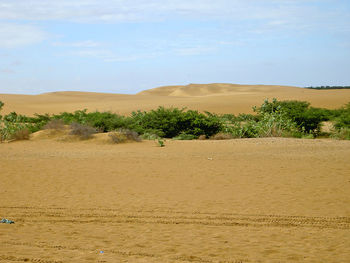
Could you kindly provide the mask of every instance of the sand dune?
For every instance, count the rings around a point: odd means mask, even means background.
[[[251,94],[262,93],[281,92],[283,89],[289,92],[298,92],[300,88],[287,86],[258,85],[244,85],[234,84],[216,83],[211,84],[191,84],[184,86],[169,86],[161,87],[143,91],[137,94],[144,95],[171,96],[180,97],[196,97],[222,95],[234,95]]]
[[[12,111],[23,114],[32,115],[35,113],[59,113],[63,111],[72,111],[86,108],[90,111],[100,110],[101,111],[110,111],[122,114],[128,114],[133,111],[138,110],[148,110],[156,108],[159,106],[172,107],[186,107],[190,109],[220,113],[248,113],[252,112],[252,106],[259,105],[267,98],[275,98],[283,100],[291,100],[293,99],[309,101],[315,107],[337,108],[345,104],[350,101],[350,90],[313,90],[294,87],[282,86],[256,85],[212,84],[192,84],[185,86],[170,86],[157,88],[144,91],[134,95],[84,92],[60,92],[48,93],[37,95],[24,95],[0,94],[0,100],[6,103],[2,113],[8,113]]]

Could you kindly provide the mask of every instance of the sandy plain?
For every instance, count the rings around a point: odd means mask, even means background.
[[[15,225],[0,224],[0,262],[207,262],[350,262],[350,141],[290,139],[284,138],[246,139],[219,141],[177,141],[167,140],[161,149],[152,141],[114,145],[98,140],[62,142],[54,138],[42,138],[34,135],[31,140],[0,144],[0,217],[15,220]],[[134,96],[138,97],[131,105],[105,94],[61,93],[32,96],[12,95],[1,95],[0,99],[6,103],[6,110],[30,114],[86,108],[92,110],[103,109],[128,113],[129,109],[135,110],[135,105],[147,108],[157,106],[164,98],[170,105],[179,106],[186,99],[199,109],[209,101],[207,110],[225,111],[247,101],[232,100],[235,95],[227,91],[190,94],[192,90],[185,89],[186,97],[179,96],[179,89],[169,88],[164,94],[114,95],[123,97]],[[322,95],[304,97],[316,106],[320,106],[337,107],[349,101],[349,93],[343,92],[332,96],[326,91],[311,91]],[[221,109],[221,99],[226,96],[232,99],[228,109]],[[260,99],[271,98],[270,93],[259,90]],[[255,93],[247,109],[258,99]],[[105,96],[107,102],[104,106],[100,96]],[[41,104],[36,102],[40,96],[44,97]],[[290,93],[291,99],[301,96]],[[50,97],[54,97],[55,104],[48,101]],[[198,105],[193,101],[204,99]]]

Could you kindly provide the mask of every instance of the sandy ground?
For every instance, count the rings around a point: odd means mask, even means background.
[[[21,114],[32,115],[36,113],[42,114],[47,113],[59,113],[63,111],[71,112],[76,110],[87,109],[90,111],[110,111],[121,114],[128,114],[136,110],[148,110],[156,108],[159,106],[184,108],[221,113],[231,113],[235,114],[244,113],[252,113],[252,106],[260,106],[266,98],[270,99],[275,98],[282,100],[302,100],[309,101],[314,107],[337,108],[342,106],[350,101],[350,90],[313,90],[294,87],[280,86],[218,84],[196,85],[192,84],[187,86],[171,86],[158,88],[149,90],[133,95],[95,93],[79,92],[60,92],[37,95],[22,95],[0,94],[0,101],[6,102],[3,111],[4,114],[14,111]]]
[[[0,224],[0,262],[178,262],[350,262],[350,141],[287,139],[268,138],[264,139],[245,139],[222,141],[166,141],[166,147],[157,147],[153,141],[113,145],[96,141],[60,142],[53,140],[34,140],[0,144],[0,216],[15,220],[15,224]]]
[[[157,147],[154,141],[111,145],[100,135],[96,139],[85,141],[58,141],[49,136],[33,136],[32,140],[0,144],[0,217],[15,220],[15,224],[0,224],[0,262],[38,262],[43,263],[66,262],[232,262],[350,262],[350,141],[286,139],[245,139],[222,141],[166,141],[166,147]],[[265,98],[292,99],[306,100],[319,107],[336,108],[350,101],[350,90],[321,91],[279,86],[245,86],[222,84],[173,86],[145,91],[135,95],[70,92],[49,93],[36,96],[0,94],[0,98],[5,104],[2,114],[14,111],[21,114],[56,113],[81,109],[110,111],[126,115],[136,109],[147,110],[163,105],[223,113],[251,112],[251,107],[262,103]]]

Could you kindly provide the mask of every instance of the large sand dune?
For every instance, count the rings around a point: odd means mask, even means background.
[[[135,110],[148,110],[156,108],[160,106],[185,108],[220,113],[247,113],[252,112],[252,106],[258,106],[267,98],[271,99],[275,98],[283,100],[292,99],[309,101],[315,107],[337,108],[350,101],[350,90],[313,90],[294,87],[282,86],[254,85],[214,84],[201,85],[197,84],[192,84],[185,86],[174,86],[162,87],[144,91],[134,95],[97,93],[85,92],[59,92],[36,95],[22,95],[0,94],[0,100],[5,102],[4,113],[8,113],[14,111],[23,114],[31,115],[35,113],[58,113],[64,111],[72,111],[86,108],[91,111],[97,110],[104,111],[110,111],[122,114],[128,114]]]

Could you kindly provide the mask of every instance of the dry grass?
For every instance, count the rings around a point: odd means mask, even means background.
[[[211,140],[227,140],[235,138],[231,135],[233,134],[223,133],[218,133],[210,137]]]
[[[123,143],[129,141],[133,141],[140,142],[141,140],[141,139],[137,132],[126,129],[121,129],[117,131],[109,133],[108,135],[114,143]]]
[[[30,136],[30,131],[26,128],[22,128],[24,129],[21,129],[17,131],[13,134],[13,140],[29,140]]]
[[[84,140],[92,138],[92,135],[96,133],[96,129],[90,126],[77,123],[72,123],[70,126],[71,130],[69,134],[78,136],[80,139]]]
[[[58,119],[55,119],[50,121],[42,128],[47,129],[60,130],[64,130],[65,128],[64,123],[63,121]]]
[[[206,140],[207,139],[205,135],[200,135],[198,138],[198,140]]]

